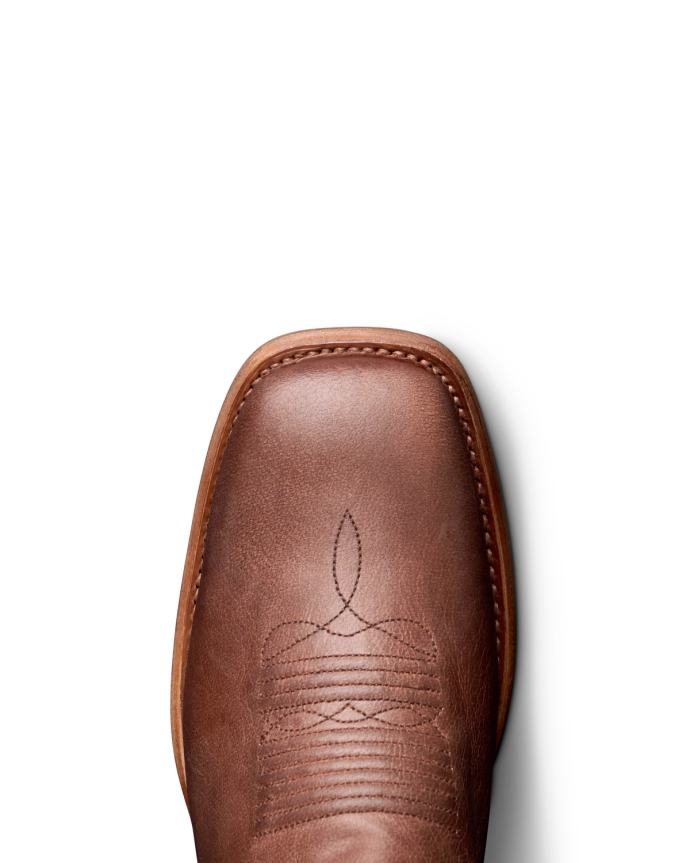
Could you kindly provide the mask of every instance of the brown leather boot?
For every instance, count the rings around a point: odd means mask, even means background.
[[[176,631],[172,694],[173,737],[179,776],[190,808],[199,863],[386,863],[482,861],[484,853],[494,755],[505,724],[513,679],[515,632],[511,555],[499,485],[485,428],[471,384],[458,360],[442,344],[417,334],[385,329],[333,329],[295,333],[267,343],[246,362],[229,391],[213,435],[200,486],[186,564]]]

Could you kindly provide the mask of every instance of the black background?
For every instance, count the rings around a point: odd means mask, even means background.
[[[581,524],[571,517],[586,462],[577,454],[586,444],[587,429],[579,406],[585,394],[574,371],[573,344],[525,311],[520,319],[465,316],[451,310],[435,316],[394,318],[391,323],[438,339],[454,352],[467,370],[478,397],[496,463],[506,511],[514,565],[517,612],[517,655],[513,696],[504,735],[495,760],[490,821],[484,863],[515,860],[564,860],[574,853],[591,812],[579,792],[585,768],[581,762],[583,750],[575,727],[591,718],[594,702],[573,703],[572,693],[579,676],[579,659],[586,636],[571,625],[572,605],[577,603],[577,537]],[[163,729],[165,672],[169,670],[169,634],[192,493],[212,417],[229,376],[258,341],[294,326],[315,326],[317,321],[289,316],[283,319],[238,318],[200,327],[199,334],[161,336],[158,347],[142,366],[150,392],[151,459],[147,462],[146,484],[152,483],[149,530],[155,544],[160,670],[160,697],[152,725],[161,729],[158,744],[162,798],[161,859],[193,861],[191,835],[170,762],[170,744]]]

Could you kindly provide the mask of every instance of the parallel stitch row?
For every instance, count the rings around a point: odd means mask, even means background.
[[[264,694],[265,698],[275,698],[284,695],[306,691],[339,688],[369,687],[372,689],[384,688],[393,689],[409,689],[414,691],[440,693],[440,688],[411,686],[407,684],[375,683],[364,683],[329,683],[313,686],[306,686],[297,688],[282,690],[282,691]],[[389,700],[391,699],[362,698],[358,698],[354,700],[365,700],[369,701],[376,700]]]
[[[310,818],[298,820],[286,825],[276,828],[259,832],[256,835],[260,837],[274,834],[283,830],[293,828],[305,824],[333,817],[333,813],[317,816]],[[455,828],[449,826],[436,819],[412,813],[404,813],[405,817],[415,818],[419,820],[439,826],[458,836],[460,831]],[[369,809],[357,810],[357,814],[371,814],[375,813],[397,815],[402,814],[393,810],[381,808]],[[344,812],[335,814],[348,814],[346,811]]]
[[[456,815],[455,810],[445,807],[439,807],[417,798],[412,798],[401,795],[357,794],[322,799],[317,801],[283,809],[276,810],[263,817],[274,817],[282,814],[286,814],[306,808],[333,802],[340,802],[344,800],[368,799],[399,800],[410,803],[422,805],[426,808],[449,814]]]
[[[281,665],[305,663],[317,661],[321,661],[325,658],[334,659],[372,658],[377,658],[390,660],[397,659],[413,662],[420,662],[427,663],[427,659],[390,654],[367,653],[369,654],[330,654],[326,657],[307,657],[285,660],[275,663],[271,667],[275,667]],[[323,673],[318,669],[314,671],[302,672],[293,676],[301,676],[313,673]],[[402,672],[392,669],[381,669],[397,673],[424,673],[422,672]],[[330,673],[330,671],[338,671],[341,669],[326,669],[325,673]],[[436,675],[430,675],[428,676],[439,677]],[[350,670],[361,670],[359,669],[347,669]]]
[[[388,758],[392,761],[402,758],[405,761],[414,761],[415,764],[427,764],[431,767],[439,767],[443,770],[451,770],[452,768],[447,764],[439,764],[438,761],[431,761],[427,758],[414,758],[410,755],[392,755],[388,752],[380,755],[362,755],[360,752],[355,755],[334,755],[339,761],[348,758]],[[296,767],[303,767],[308,764],[327,764],[333,760],[333,758],[311,758],[307,761],[298,761],[286,767],[275,767],[271,770],[259,770],[259,776],[265,776],[269,773],[276,773],[280,770],[291,770]],[[296,749],[286,749],[285,752],[304,752],[310,750]],[[451,755],[442,749],[436,750],[444,755]],[[413,771],[403,769],[402,773],[410,773]],[[410,742],[409,746],[415,746],[416,744]],[[335,744],[327,743],[327,747]],[[259,761],[265,760],[260,757]],[[360,769],[352,767],[353,770]],[[347,770],[351,768],[343,768]],[[379,770],[384,769],[379,767]]]
[[[397,774],[418,776],[453,786],[451,780],[431,774],[407,769],[397,770],[384,764],[376,767],[359,767],[341,768],[325,771],[319,770],[318,776],[335,775],[353,772],[393,772]],[[271,782],[263,782],[262,787],[267,789],[280,786],[297,780],[293,775],[287,778]],[[291,773],[301,766],[332,762],[333,759],[318,759],[313,761],[299,762],[289,767]],[[436,763],[420,759],[415,759],[408,756],[397,756],[414,762],[416,764],[424,763],[436,767],[442,767]],[[354,758],[363,759],[362,755],[349,755],[341,758]],[[259,776],[263,776],[274,771],[259,772]],[[309,779],[309,774],[296,777],[298,778]],[[365,756],[369,757],[388,757],[386,756]],[[446,767],[446,772],[450,769]]]
[[[299,731],[293,731],[285,732],[284,736],[268,742],[278,742],[282,740],[299,736],[312,735],[315,733],[332,733],[341,731],[344,729],[325,730],[319,729],[315,731],[316,726]],[[412,726],[394,725],[391,723],[387,723],[390,727],[383,729],[375,729],[379,731],[386,731],[390,732],[395,728],[403,728],[407,736],[414,734],[417,735],[428,736],[416,730],[418,726]],[[404,745],[416,745],[406,741]],[[438,729],[442,736],[447,739],[444,733]],[[271,727],[273,728],[278,727],[276,722]],[[434,751],[444,752],[444,750],[439,749]],[[279,727],[279,730],[285,731],[286,730]],[[321,716],[324,714],[315,714]],[[317,726],[322,723],[316,723]],[[266,756],[270,758],[275,756]],[[265,742],[263,738],[261,742]],[[283,754],[283,752],[275,754]]]
[[[321,743],[315,743],[310,745],[283,749],[279,752],[262,755],[260,758],[261,761],[282,756],[289,753],[305,751],[334,746],[345,746],[354,743],[359,743],[366,742],[360,739],[340,741],[329,741]],[[420,748],[429,751],[437,752],[445,756],[448,754],[446,750],[426,744],[417,743],[406,740],[402,745],[396,741],[368,741],[374,745],[379,745],[396,747],[400,746]],[[335,733],[333,731],[320,733]],[[357,757],[355,756],[340,756],[343,757]],[[363,757],[377,757],[366,755]]]
[[[301,794],[308,794],[326,788],[335,789],[339,787],[362,786],[364,785],[382,787],[398,787],[410,789],[414,791],[415,787],[407,782],[398,782],[391,780],[347,780],[343,782],[337,782],[331,781],[320,783],[311,787],[290,791],[278,794],[271,794],[269,799],[264,802],[264,806],[271,804],[275,801],[298,796]],[[443,791],[431,789],[426,789],[427,793],[454,800],[456,795]],[[267,789],[274,786],[264,785],[263,788]],[[348,799],[347,795],[338,799]],[[417,774],[428,778],[425,774]]]
[[[493,558],[492,541],[487,506],[473,442],[467,417],[461,401],[449,380],[444,374],[442,369],[428,361],[413,354],[398,350],[391,351],[383,348],[349,346],[298,352],[275,363],[260,372],[259,376],[253,380],[246,394],[238,407],[223,448],[224,450],[240,411],[254,388],[265,377],[273,371],[281,367],[293,364],[302,360],[322,355],[360,354],[385,357],[391,357],[416,363],[439,377],[451,396],[464,432],[475,479],[483,521],[485,543],[494,600],[495,627],[499,662],[500,662],[500,609],[497,602],[498,594]],[[192,614],[193,619],[200,583],[204,552],[202,548]],[[214,480],[214,486],[222,461],[221,452]]]
[[[303,672],[264,678],[268,682],[279,682],[300,677],[311,676],[323,674],[335,674],[353,672],[380,673],[400,674],[425,677],[437,680],[441,680],[438,675],[427,672],[411,671],[389,668],[374,667],[369,668],[345,667],[343,668],[335,668],[320,670],[312,670]],[[351,658],[352,655],[346,654],[341,657]],[[391,658],[386,655],[376,655],[372,654],[371,656],[385,656],[385,658]],[[297,662],[306,660],[291,660]],[[370,654],[365,656],[369,658]]]

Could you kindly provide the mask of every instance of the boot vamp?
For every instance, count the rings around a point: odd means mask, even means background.
[[[222,461],[209,518],[187,665],[183,705],[184,749],[190,807],[200,863],[300,863],[481,860],[487,828],[498,694],[495,622],[485,528],[473,461],[455,406],[442,380],[419,365],[365,356],[331,356],[280,367],[255,386],[238,414]]]

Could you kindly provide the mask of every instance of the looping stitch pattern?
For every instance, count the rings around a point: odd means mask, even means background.
[[[279,624],[268,633],[263,646],[260,696],[264,705],[260,760],[257,835],[293,826],[301,809],[328,804],[332,815],[356,810],[362,797],[395,804],[396,815],[415,814],[411,803],[424,805],[428,818],[447,826],[437,813],[454,811],[454,784],[449,743],[436,722],[442,710],[441,680],[436,670],[437,647],[429,627],[408,617],[375,618],[364,614],[357,596],[365,576],[361,533],[350,510],[346,509],[336,528],[331,567],[332,594],[337,604],[327,620],[294,620]],[[348,741],[333,741],[341,750],[329,771],[304,771],[304,764],[322,762],[323,735],[336,734],[348,733]],[[298,750],[302,757],[285,762],[278,781],[265,762]],[[443,755],[443,763],[436,763],[406,747],[420,746]],[[350,786],[368,786],[373,790],[367,796],[345,793]],[[429,801],[445,797],[450,808],[439,808]],[[294,662],[302,662],[302,672],[295,674]],[[334,795],[325,799],[321,792],[325,787]],[[424,764],[434,766],[434,772],[423,771]],[[298,748],[291,745],[296,737],[302,738]],[[294,684],[295,677],[303,680],[303,687]],[[403,794],[392,794],[393,788],[402,788]],[[296,805],[279,807],[282,800]],[[429,669],[412,672],[409,667]],[[411,761],[418,769],[406,767]],[[415,736],[425,743],[414,743]]]
[[[354,608],[354,598],[359,586],[362,572],[362,546],[359,531],[350,511],[346,510],[341,519],[336,533],[332,561],[332,577],[336,593],[342,604],[338,612],[325,622],[301,619],[280,624],[271,630],[264,643],[262,659],[264,665],[271,666],[286,660],[324,658],[333,653],[340,654],[342,639],[355,641],[348,644],[352,649],[348,657],[371,656],[372,642],[366,635],[371,629],[383,651],[394,641],[398,648],[403,647],[403,659],[419,659],[426,662],[436,659],[436,646],[430,630],[420,623],[411,619],[399,617],[370,621]],[[341,561],[341,543],[347,534],[356,541],[356,572],[344,572],[349,567]],[[324,652],[318,653],[305,643],[322,634],[317,646]],[[358,640],[364,646],[360,652],[355,649]],[[353,584],[349,590],[345,586],[347,577]]]

